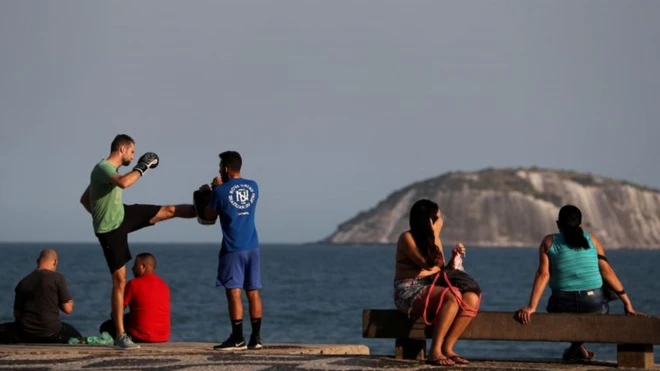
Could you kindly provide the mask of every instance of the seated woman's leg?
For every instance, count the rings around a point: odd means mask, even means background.
[[[453,349],[456,342],[460,336],[474,317],[474,312],[470,311],[471,309],[476,311],[478,309],[479,301],[478,295],[472,292],[467,292],[462,295],[463,304],[467,307],[467,311],[461,308],[451,326],[444,340],[442,348],[442,353],[447,357],[459,364],[467,364],[469,362],[456,354]]]
[[[548,302],[547,311],[550,313],[597,313],[604,314],[609,311],[609,306],[603,295],[601,290],[592,290],[592,295],[588,291],[574,292],[556,292],[552,294]],[[594,358],[595,354],[584,347],[584,342],[572,342],[570,346],[563,352],[563,359],[567,361],[577,361],[590,360]]]
[[[435,314],[439,304],[442,293],[445,289],[444,287],[434,287],[429,302],[428,307],[426,311],[427,319],[432,319],[434,330],[433,337],[430,350],[427,358],[429,362],[445,365],[452,365],[456,363],[448,358],[442,352],[443,341],[451,325],[455,318],[459,308],[456,298],[452,292],[448,290],[445,295],[439,312]],[[423,315],[428,291],[425,289],[412,304],[411,316],[418,317]]]
[[[546,308],[548,313],[576,313],[578,310],[577,302],[574,294],[570,293],[558,292],[560,293],[553,293],[550,297]],[[577,353],[583,346],[584,342],[572,342],[568,348],[564,350],[563,357],[564,360],[571,360],[575,359]]]
[[[583,292],[577,297],[577,313],[584,313],[605,314],[609,313],[609,304],[605,297],[604,293],[601,288],[596,290],[588,290],[593,292],[592,294]],[[572,343],[570,348],[564,353],[564,358],[575,360],[590,360],[594,358],[595,354],[584,347],[584,343]]]
[[[594,358],[595,354],[584,347],[583,342],[573,342],[564,352],[562,358],[566,361],[583,361],[590,360]]]

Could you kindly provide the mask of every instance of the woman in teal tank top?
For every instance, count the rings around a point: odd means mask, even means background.
[[[531,314],[535,312],[548,282],[552,291],[546,310],[551,313],[588,313],[605,314],[609,312],[609,305],[603,290],[604,281],[610,286],[624,303],[626,314],[636,314],[621,283],[607,261],[602,245],[594,236],[582,229],[582,215],[580,210],[572,205],[565,205],[560,209],[557,224],[560,233],[547,235],[541,243],[539,253],[539,266],[536,273],[528,306],[518,310],[516,316],[523,323],[530,323]],[[595,354],[587,350],[581,342],[575,342],[563,352],[563,360],[591,360]]]

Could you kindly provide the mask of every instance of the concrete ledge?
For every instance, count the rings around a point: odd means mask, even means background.
[[[161,371],[190,370],[256,371],[261,370],[382,370],[382,369],[415,371],[420,370],[439,369],[419,361],[397,360],[391,357],[363,355],[345,355],[345,353],[356,351],[361,352],[369,349],[362,345],[328,345],[276,344],[269,346],[262,350],[249,350],[230,353],[211,350],[212,343],[170,343],[166,344],[149,344],[130,351],[115,350],[109,346],[65,345],[26,345],[0,346],[0,370],[30,370],[49,371],[72,370],[157,370]],[[555,359],[512,360],[472,359],[471,365],[443,368],[454,370],[498,371],[502,370],[567,371],[619,371],[614,362],[592,362],[588,364],[568,364]],[[336,352],[345,352],[341,355],[330,355]]]
[[[138,352],[142,354],[190,354],[205,353],[223,354],[242,353],[281,355],[369,355],[370,351],[367,346],[358,344],[270,344],[266,344],[263,349],[252,351],[221,352],[213,350],[213,346],[219,343],[191,342],[170,342],[157,344],[140,344],[141,348],[128,351],[120,350],[108,345],[77,345],[55,344],[30,344],[0,345],[0,354],[31,354],[35,355],[44,354],[50,355],[55,354],[89,354],[110,353],[133,354]]]

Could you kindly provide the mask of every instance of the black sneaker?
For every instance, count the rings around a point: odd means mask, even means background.
[[[261,341],[259,336],[252,336],[251,335],[250,340],[247,346],[248,349],[255,349],[253,350],[262,349],[263,347],[263,345]]]
[[[238,340],[235,339],[230,336],[227,340],[220,344],[213,347],[214,350],[225,351],[229,351],[246,350],[247,346],[244,339],[242,338]]]

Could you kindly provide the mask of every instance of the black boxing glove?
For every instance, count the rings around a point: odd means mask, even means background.
[[[141,176],[146,173],[148,169],[156,168],[159,163],[159,156],[152,152],[147,152],[140,157],[138,161],[133,170],[140,172]]]

